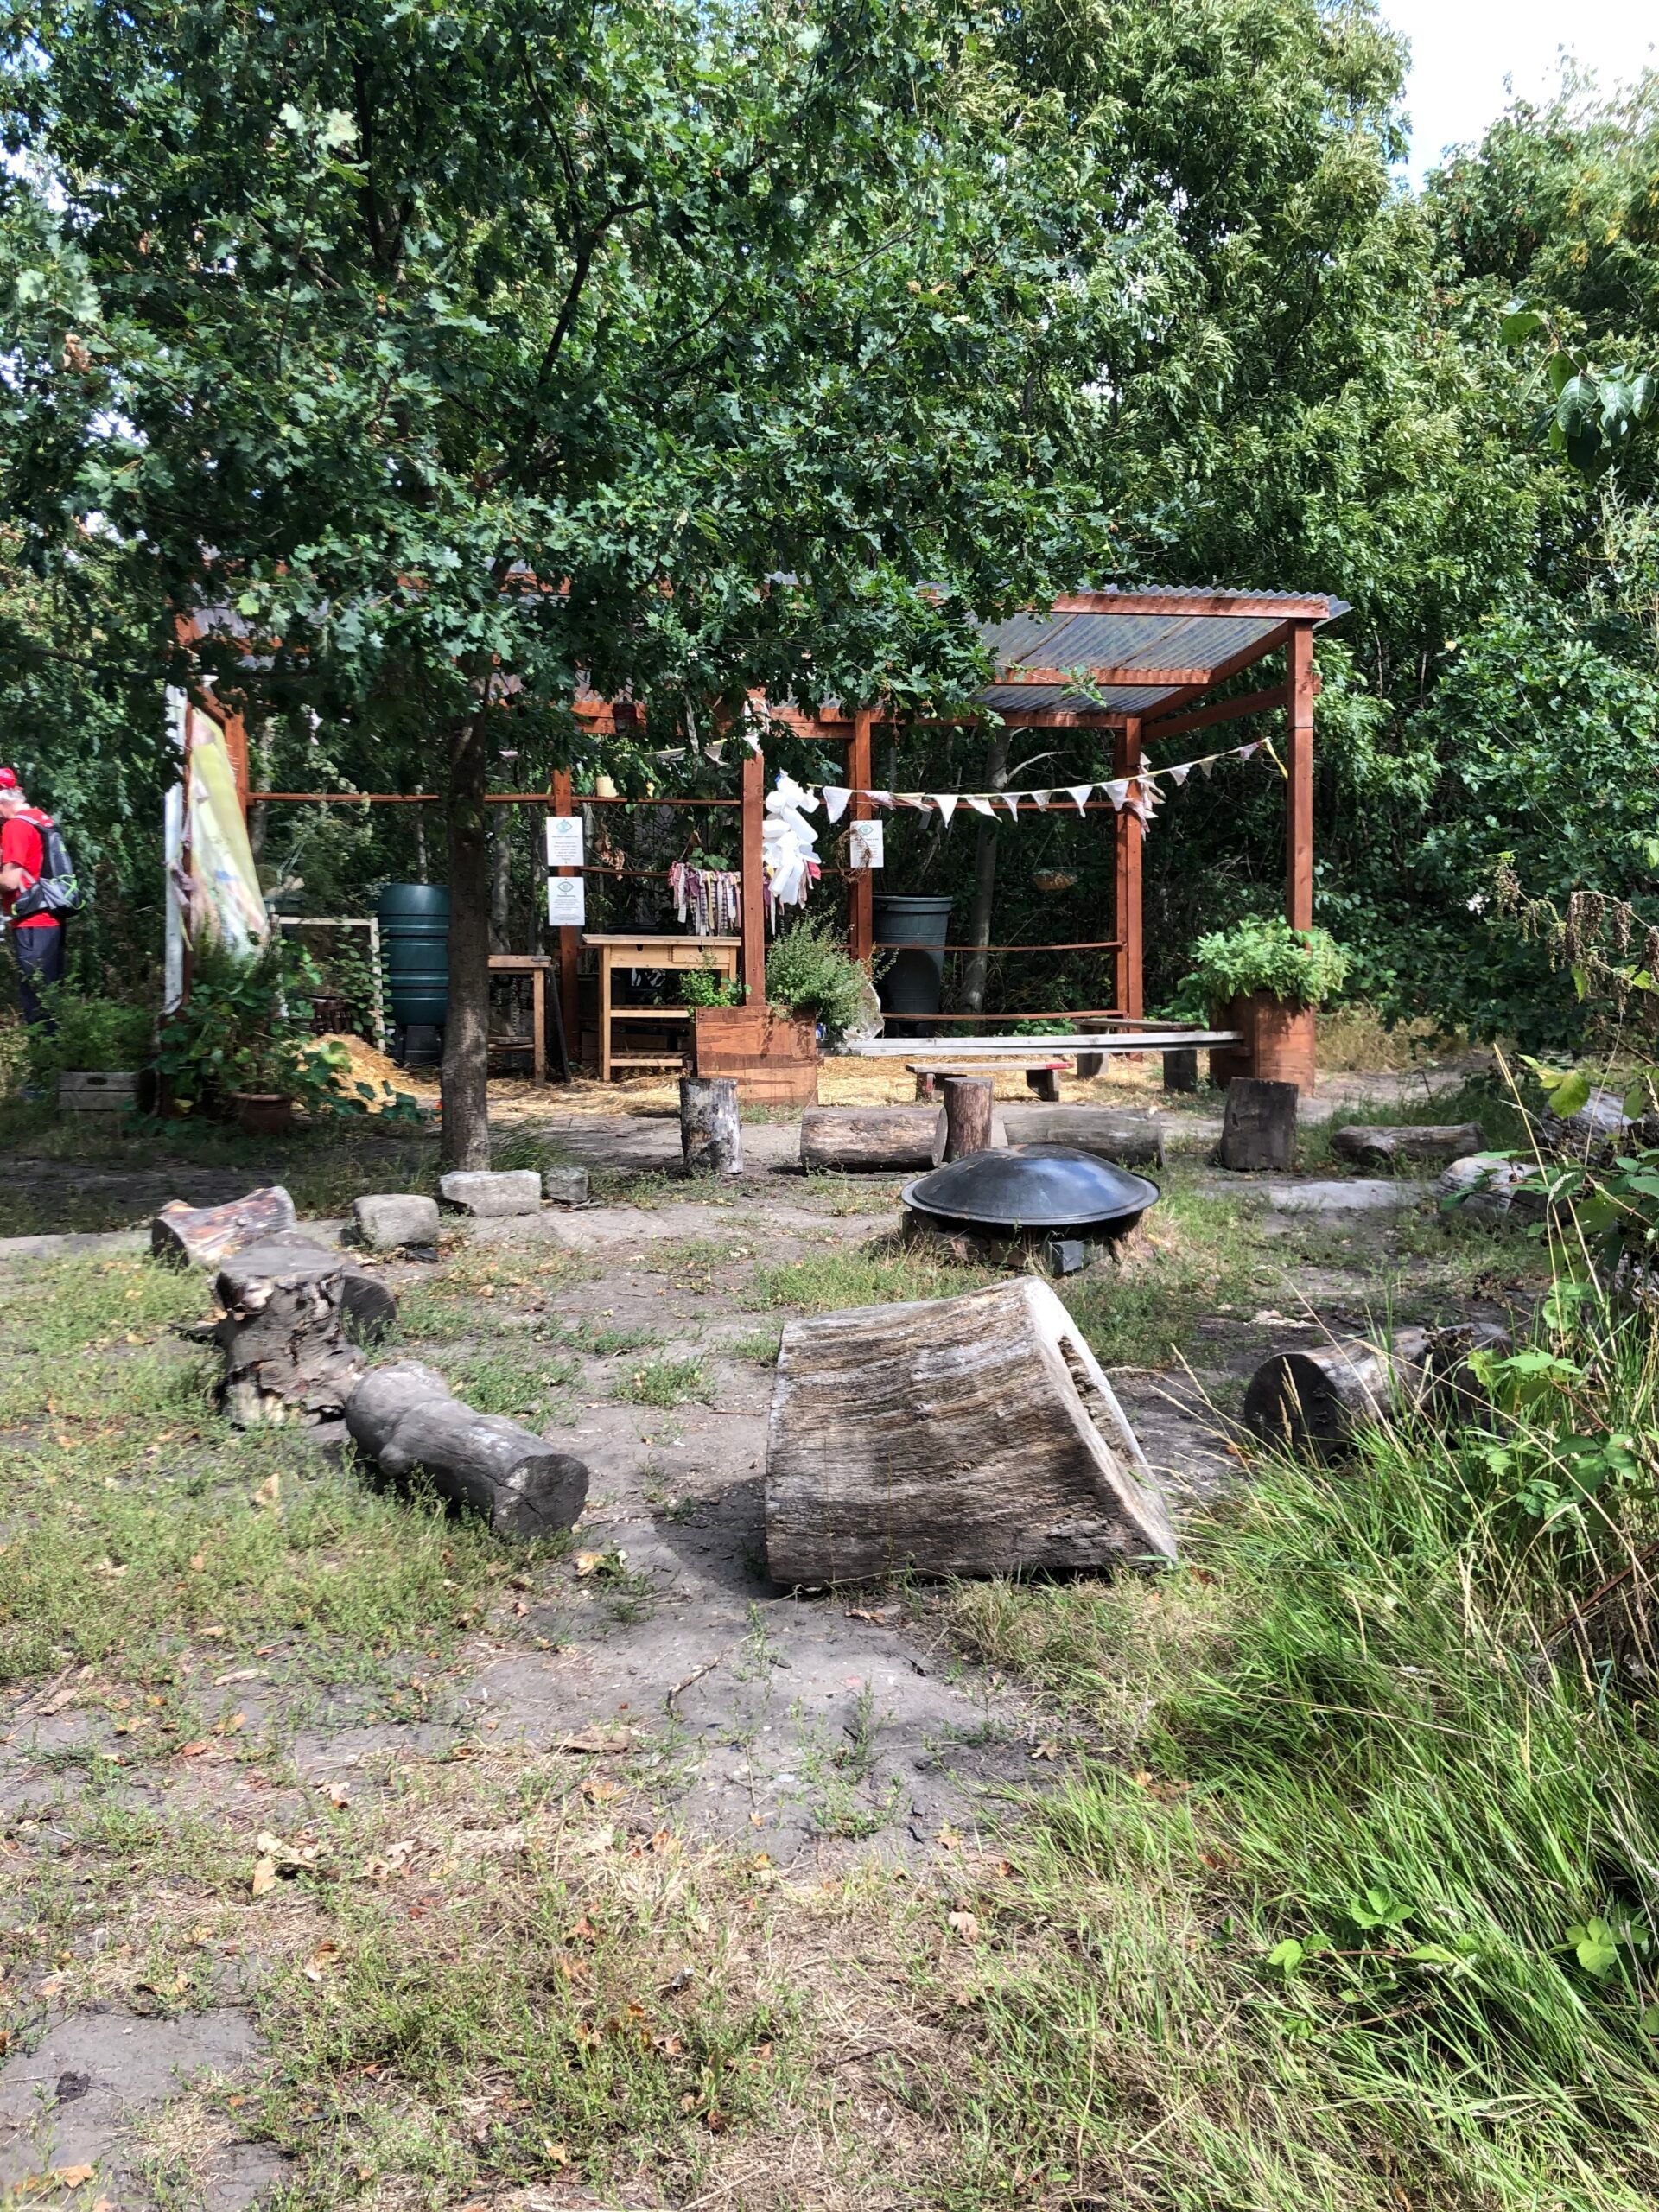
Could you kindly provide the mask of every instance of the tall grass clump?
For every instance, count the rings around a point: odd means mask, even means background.
[[[1093,1716],[1115,1758],[1090,1762],[1046,1808],[1029,1889],[1045,1916],[1063,1914],[1118,1998],[1103,2014],[1098,1973],[1007,1986],[988,2015],[988,2107],[1046,2069],[1091,2183],[1128,2206],[1561,2208],[1631,2212],[1659,2197],[1659,1784],[1647,1550],[1659,1537],[1659,1352],[1650,1321],[1584,1283],[1560,1282],[1532,1343],[1484,1363],[1468,1425],[1448,1432],[1400,1417],[1367,1433],[1347,1464],[1325,1468],[1274,1452],[1255,1461],[1237,1498],[1189,1536],[1187,1570],[1139,1585],[963,1594],[957,1625],[981,1656],[1029,1671],[1064,1705]]]

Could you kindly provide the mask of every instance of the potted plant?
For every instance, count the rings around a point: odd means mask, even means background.
[[[1194,946],[1194,969],[1182,982],[1181,993],[1207,1005],[1212,1027],[1240,1032],[1239,1046],[1211,1052],[1211,1073],[1219,1084],[1238,1076],[1294,1082],[1303,1090],[1312,1090],[1314,1079],[1314,1010],[1340,991],[1347,977],[1350,957],[1325,930],[1295,931],[1281,917],[1248,916],[1229,929],[1207,934]]]
[[[337,1103],[341,1072],[349,1074],[349,1058],[341,1046],[321,1043],[312,1035],[310,998],[301,995],[308,975],[302,954],[293,982],[283,974],[282,947],[274,942],[250,957],[206,944],[198,947],[188,997],[163,1027],[156,1063],[173,1109],[181,1113],[229,1116],[249,1135],[279,1135],[290,1128],[296,1103],[327,1109]]]
[[[43,1096],[55,1095],[60,1111],[118,1113],[135,1111],[143,1104],[153,1047],[154,1020],[147,1009],[116,999],[81,995],[60,987],[53,994],[54,1026],[48,1033],[42,1025],[29,1033],[29,1049],[30,1082]]]

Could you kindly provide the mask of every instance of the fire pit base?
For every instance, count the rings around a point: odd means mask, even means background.
[[[1097,1262],[1122,1259],[1134,1227],[1113,1234],[1063,1235],[1052,1230],[1001,1231],[933,1220],[907,1209],[902,1220],[904,1243],[940,1260],[1061,1277],[1077,1273]]]

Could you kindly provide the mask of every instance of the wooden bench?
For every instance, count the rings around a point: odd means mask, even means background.
[[[906,1062],[906,1070],[916,1077],[916,1098],[919,1101],[935,1097],[938,1081],[950,1076],[992,1077],[1004,1069],[1022,1067],[1027,1084],[1043,1103],[1059,1103],[1059,1077],[1070,1063],[1065,1058],[1041,1058],[1023,1062],[1009,1055],[993,1059],[977,1062],[958,1060],[947,1064]]]

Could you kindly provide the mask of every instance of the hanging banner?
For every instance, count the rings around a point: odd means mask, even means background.
[[[585,860],[583,822],[580,815],[563,816],[550,815],[545,819],[546,863],[550,869],[563,867],[582,867]]]
[[[550,875],[547,883],[547,918],[550,927],[585,927],[585,879],[580,876],[569,877]]]
[[[849,865],[855,869],[875,869],[884,867],[884,824],[878,822],[857,822],[851,825],[849,854]]]

